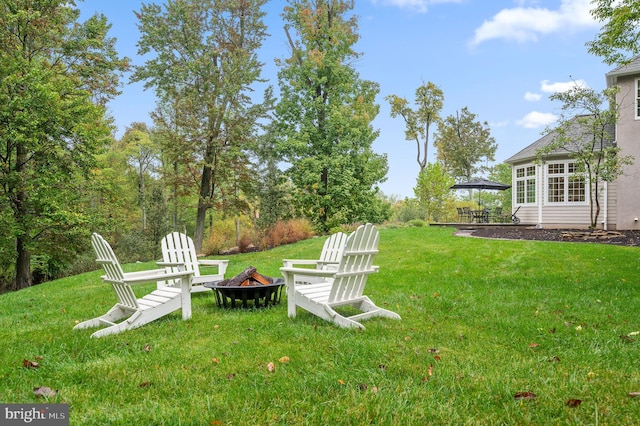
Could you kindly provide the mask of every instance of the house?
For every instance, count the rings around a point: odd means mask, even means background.
[[[541,164],[536,161],[538,149],[551,144],[556,133],[552,131],[506,160],[512,166],[513,206],[514,210],[519,208],[517,215],[524,224],[539,225],[543,227],[562,227],[587,228],[590,223],[590,208],[585,179],[576,179],[573,175],[575,164],[568,149],[557,149],[545,156],[545,161]],[[619,110],[619,117],[615,127],[607,130],[612,135],[611,139],[620,149],[620,155],[633,157],[633,164],[623,168],[623,174],[611,182],[603,182],[599,185],[601,210],[597,221],[600,227],[611,230],[640,229],[640,186],[637,181],[640,176],[640,57],[636,57],[630,63],[615,69],[606,74],[607,87],[620,86],[616,100]],[[571,123],[567,134],[577,139],[587,137],[580,125],[578,116]]]

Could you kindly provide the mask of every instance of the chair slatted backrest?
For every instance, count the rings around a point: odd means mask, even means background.
[[[319,261],[320,265],[320,269],[327,269],[331,266],[325,265],[328,263],[338,263],[342,257],[348,236],[342,232],[334,233],[328,238],[325,241]]]
[[[371,224],[362,225],[347,238],[345,249],[334,280],[332,286],[328,302],[333,303],[344,301],[352,300],[363,295],[364,290],[367,280],[369,274],[376,272],[373,266],[373,260],[378,251],[379,234],[376,227]]]
[[[161,242],[161,246],[164,262],[181,264],[181,266],[169,266],[165,268],[166,272],[178,272],[182,270],[182,264],[187,271],[192,271],[194,277],[200,277],[197,257],[193,240],[185,234],[178,232],[172,232],[164,237]],[[179,285],[179,280],[165,280],[163,285],[174,286]]]
[[[200,275],[198,264],[198,261],[193,240],[185,234],[178,232],[173,232],[164,237],[161,243],[164,262],[171,262],[184,264],[186,270],[194,272],[194,277],[199,277]],[[177,269],[171,271],[177,272],[179,270]]]
[[[94,250],[97,256],[96,262],[101,264],[105,272],[105,276],[102,276],[103,281],[110,283],[117,295],[119,303],[124,306],[136,310],[138,309],[137,297],[130,286],[124,282],[124,273],[111,247],[103,237],[96,233],[93,233],[91,239]]]

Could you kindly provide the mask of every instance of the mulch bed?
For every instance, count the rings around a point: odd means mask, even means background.
[[[640,246],[640,230],[604,231],[595,231],[571,229],[537,229],[534,227],[499,226],[495,227],[480,228],[471,232],[471,236],[485,238],[551,241],[564,241],[608,244],[626,246]]]

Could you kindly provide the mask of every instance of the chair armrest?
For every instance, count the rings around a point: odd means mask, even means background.
[[[186,271],[186,270],[168,273],[163,269],[154,269],[156,270],[151,270],[136,272],[125,273],[123,281],[129,284],[140,284],[156,282],[162,280],[180,278],[187,278],[193,275],[193,271]]]
[[[217,266],[218,270],[218,274],[224,275],[226,272],[226,270],[229,262],[230,261],[226,260],[201,259],[203,260],[198,260],[198,264],[199,266],[210,267]]]
[[[319,260],[303,259],[283,259],[283,266],[286,267],[294,267],[292,266],[296,264],[303,265],[316,265],[320,262]]]
[[[336,275],[336,271],[312,269],[306,268],[283,267],[279,269],[281,272],[291,274],[298,274],[308,276],[328,277],[332,277]]]
[[[159,261],[155,263],[159,266],[168,267],[174,267],[185,266],[185,263],[183,262],[171,262]]]

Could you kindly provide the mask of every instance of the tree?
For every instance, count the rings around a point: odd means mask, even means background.
[[[260,178],[257,184],[257,194],[259,209],[259,216],[257,219],[257,225],[263,229],[267,229],[279,220],[293,217],[291,186],[290,181],[278,166],[280,159],[276,150],[276,146],[277,138],[273,126],[269,126],[265,134],[261,135],[258,142],[258,146],[256,150],[257,164],[257,170]]]
[[[562,102],[561,114],[556,127],[546,131],[553,134],[552,142],[537,152],[539,161],[544,161],[545,157],[557,150],[567,152],[575,161],[576,166],[572,179],[577,180],[586,185],[586,192],[589,198],[591,227],[596,227],[600,211],[600,183],[612,181],[621,174],[624,165],[631,164],[633,158],[619,155],[620,149],[614,142],[614,129],[618,115],[615,97],[619,89],[614,87],[598,92],[590,88],[574,85],[570,90],[553,94],[550,99]]]
[[[141,222],[142,231],[146,230],[147,222],[147,198],[146,181],[157,165],[158,161],[158,150],[150,135],[148,128],[145,123],[133,123],[125,132],[121,141],[125,146],[125,151],[128,162],[135,171],[137,176],[138,185],[138,200],[140,204],[142,217]]]
[[[603,23],[603,26],[593,41],[587,43],[588,49],[590,53],[603,57],[605,62],[610,65],[615,63],[622,64],[627,62],[640,53],[640,33],[638,29],[640,25],[640,0],[591,0],[595,7],[591,11],[592,16],[598,21]]]
[[[422,173],[427,164],[427,159],[429,140],[429,135],[431,124],[437,124],[440,120],[440,112],[443,107],[444,96],[442,90],[431,81],[417,88],[415,98],[416,110],[411,109],[407,100],[394,95],[390,95],[385,98],[391,104],[391,117],[395,118],[399,115],[404,119],[406,128],[405,133],[406,140],[416,142],[417,152],[416,160]]]
[[[167,2],[164,8],[156,4],[144,4],[138,14],[141,37],[138,46],[138,54],[154,53],[154,57],[135,69],[133,81],[145,81],[145,87],[155,89],[162,110],[167,107],[176,114],[171,118],[175,126],[162,129],[180,137],[164,138],[177,144],[171,152],[181,152],[180,159],[194,162],[185,166],[196,175],[195,187],[198,197],[194,243],[199,251],[202,246],[207,210],[216,207],[222,209],[228,194],[232,194],[232,203],[237,202],[238,176],[248,173],[249,163],[246,146],[254,142],[258,120],[265,115],[271,97],[269,88],[265,93],[265,103],[256,105],[251,98],[251,85],[259,81],[262,63],[258,61],[257,53],[266,34],[261,8],[267,0],[235,0],[222,2],[217,0],[176,0]],[[169,159],[169,163],[175,163],[175,159]]]
[[[377,184],[384,180],[388,169],[386,156],[374,153],[370,147],[379,134],[370,125],[380,109],[374,100],[380,89],[376,83],[361,79],[350,63],[360,56],[352,49],[358,39],[356,17],[347,15],[354,5],[353,1],[334,0],[290,1],[284,11],[285,29],[292,51],[291,58],[278,62],[280,69],[278,75],[281,99],[276,109],[278,128],[281,138],[278,145],[283,157],[291,166],[287,171],[296,189],[295,198],[299,212],[310,219],[319,231],[324,232],[340,224],[358,221],[380,221],[389,212],[382,207]],[[290,29],[296,30],[297,40],[291,36]]]
[[[0,5],[0,121],[0,194],[3,199],[3,215],[10,214],[11,226],[4,228],[3,238],[15,239],[15,277],[12,288],[19,289],[32,285],[31,253],[46,250],[54,256],[62,256],[70,248],[61,239],[66,235],[75,235],[83,229],[87,219],[78,212],[84,192],[83,184],[94,162],[94,154],[110,141],[110,127],[106,116],[105,103],[117,94],[118,78],[127,66],[127,60],[119,58],[114,49],[115,40],[107,37],[110,26],[104,16],[95,15],[83,23],[77,22],[79,13],[73,1],[59,0],[5,0]]]
[[[476,121],[476,115],[470,112],[466,106],[460,112],[456,111],[456,116],[450,115],[438,124],[438,132],[435,137],[434,144],[437,150],[437,159],[442,161],[445,168],[457,179],[461,178],[468,181],[475,175],[488,169],[486,162],[494,160],[497,145],[494,139],[490,134],[490,130],[487,122]]]
[[[424,210],[427,219],[431,219],[439,221],[441,217],[445,216],[452,198],[450,187],[455,183],[454,179],[445,169],[441,163],[437,162],[435,163],[427,163],[426,167],[419,174],[414,192],[419,201],[420,205]]]
[[[491,168],[489,172],[489,180],[509,185],[512,185],[512,167],[509,163],[502,162]],[[492,191],[496,194],[487,193],[483,197],[492,198],[498,200],[499,206],[503,207],[503,211],[511,211],[512,207],[512,188],[501,191]]]

